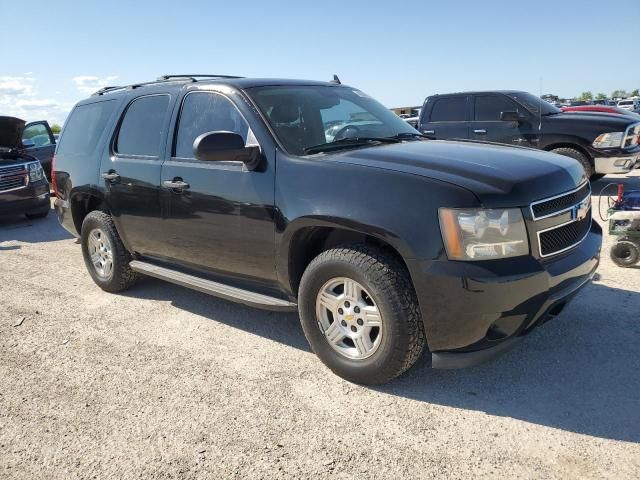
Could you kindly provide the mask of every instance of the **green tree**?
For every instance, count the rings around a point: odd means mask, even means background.
[[[616,90],[612,92],[611,97],[614,98],[623,98],[627,97],[627,94],[625,90]]]
[[[579,100],[585,101],[589,101],[593,99],[593,95],[591,91],[584,91],[586,92],[582,92],[579,98]]]
[[[604,93],[600,92],[595,96],[596,100],[603,100],[607,98],[606,94]]]
[[[640,92],[639,89],[635,89],[631,92],[630,96],[640,96]]]
[[[52,124],[51,127],[52,133],[55,134],[59,134],[61,131],[61,126],[57,124]]]

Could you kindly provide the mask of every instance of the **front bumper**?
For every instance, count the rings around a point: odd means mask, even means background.
[[[7,192],[0,192],[0,216],[19,215],[27,213],[36,213],[45,209],[50,208],[49,185],[46,180],[42,180],[29,184],[27,187]]]
[[[590,232],[580,245],[565,253],[543,261],[529,256],[510,259],[482,262],[420,261],[410,266],[420,305],[429,347],[435,368],[452,368],[463,367],[486,361],[507,349],[519,339],[550,318],[557,315],[579,290],[591,280],[598,265],[603,233],[599,225],[593,223]]]
[[[600,174],[625,174],[635,168],[636,164],[640,163],[640,148],[635,148],[629,151],[618,148],[604,151],[592,150],[592,154],[594,159],[594,163],[595,173]]]

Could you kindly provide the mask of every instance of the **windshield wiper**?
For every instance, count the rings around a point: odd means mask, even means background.
[[[346,138],[334,141],[307,147],[302,151],[306,154],[310,154],[358,146],[393,143],[398,143],[402,141],[402,138],[390,137],[354,137],[352,138]]]

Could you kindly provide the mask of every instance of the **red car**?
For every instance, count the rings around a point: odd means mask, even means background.
[[[561,107],[562,112],[594,112],[616,114],[625,115],[629,115],[634,116],[640,118],[640,116],[628,110],[623,109],[616,106],[594,105],[583,105],[579,106],[573,106]]]

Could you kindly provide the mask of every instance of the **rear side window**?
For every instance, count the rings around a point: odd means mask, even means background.
[[[77,106],[70,115],[64,127],[64,134],[61,136],[57,150],[57,155],[87,155],[92,153],[95,149],[98,141],[106,126],[107,122],[114,110],[116,102],[113,100],[99,102]]]
[[[476,96],[474,106],[474,120],[479,121],[499,121],[501,116],[501,112],[510,111],[517,111],[516,105],[508,99],[497,95],[484,95],[482,96]]]
[[[151,95],[137,98],[130,103],[124,114],[117,137],[115,148],[115,152],[121,155],[131,155],[138,156],[159,157],[161,149],[162,131],[166,121],[170,97],[166,95]]]
[[[463,97],[454,97],[437,99],[432,108],[430,121],[433,122],[462,121],[466,121],[466,97],[462,96]]]
[[[227,131],[236,133],[242,136],[246,144],[249,127],[233,103],[224,96],[209,92],[193,92],[185,96],[180,117],[175,146],[174,156],[181,158],[194,158],[193,145],[196,138],[205,133],[216,131]]]

